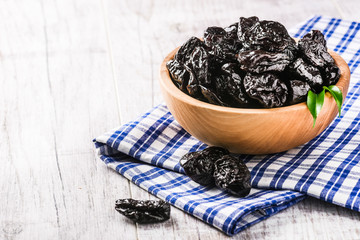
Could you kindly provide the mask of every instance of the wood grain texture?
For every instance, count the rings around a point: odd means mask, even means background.
[[[91,140],[104,132],[130,120],[162,101],[159,85],[157,81],[159,66],[166,55],[191,36],[200,36],[206,27],[212,25],[226,26],[234,22],[240,16],[258,15],[262,18],[278,20],[291,27],[313,14],[323,14],[337,17],[341,16],[337,7],[330,1],[252,0],[203,1],[79,0],[28,1],[22,0],[0,0],[0,185],[0,239],[185,239],[230,239],[217,230],[173,207],[172,219],[164,224],[137,226],[114,211],[114,200],[131,196],[145,199],[154,197],[131,183],[114,171],[108,169],[96,158]],[[309,198],[303,202],[249,228],[231,239],[359,239],[359,213]],[[341,4],[341,11],[347,18],[358,20],[359,0],[350,0]]]

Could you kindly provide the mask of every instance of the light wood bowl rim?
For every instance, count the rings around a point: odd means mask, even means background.
[[[216,105],[201,101],[190,96],[178,89],[172,81],[167,68],[166,64],[169,60],[173,59],[180,46],[173,50],[166,56],[161,65],[160,70],[160,83],[164,89],[174,97],[179,100],[188,104],[207,109],[219,112],[229,113],[248,114],[274,114],[282,112],[297,111],[305,111],[307,108],[306,102],[304,102],[292,105],[274,108],[242,108],[228,107]],[[343,98],[345,99],[347,92],[347,87],[351,78],[346,76],[351,74],[342,72],[339,80],[336,85],[343,93]],[[334,59],[338,67],[342,70],[348,68],[347,64],[343,58],[332,50],[328,50],[330,54]],[[332,98],[331,94],[327,92],[325,98]],[[346,92],[343,91],[345,88]]]

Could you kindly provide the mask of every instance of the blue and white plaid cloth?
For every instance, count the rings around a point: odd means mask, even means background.
[[[341,117],[336,118],[328,128],[316,138],[301,146],[282,153],[263,156],[241,155],[251,172],[252,177],[251,181],[253,188],[249,195],[244,198],[233,197],[218,189],[201,186],[187,177],[179,164],[179,158],[186,153],[203,149],[207,146],[191,136],[177,123],[164,105],[159,105],[139,118],[122,126],[117,130],[103,135],[95,139],[95,144],[101,159],[109,166],[142,188],[188,213],[197,217],[230,235],[235,234],[249,226],[266,218],[302,200],[307,195],[360,212],[360,110],[360,100],[358,100],[360,92],[360,73],[358,67],[360,60],[360,23],[318,16],[314,16],[303,24],[289,32],[295,37],[301,37],[312,29],[318,29],[322,31],[327,39],[328,47],[339,53],[347,62],[351,70],[352,76],[349,92],[344,104]]]

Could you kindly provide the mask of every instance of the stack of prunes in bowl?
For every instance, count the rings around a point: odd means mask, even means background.
[[[203,40],[193,37],[181,46],[173,59],[167,62],[167,67],[174,84],[185,93],[199,100],[222,106],[244,108],[272,108],[296,104],[305,101],[309,90],[318,93],[322,91],[323,87],[336,84],[340,76],[340,71],[331,55],[327,52],[326,40],[320,31],[314,29],[297,42],[291,38],[283,24],[273,21],[261,21],[256,17],[245,18],[241,17],[239,21],[225,28],[217,27],[210,27],[205,30]]]

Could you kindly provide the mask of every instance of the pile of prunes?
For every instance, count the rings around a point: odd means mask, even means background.
[[[205,186],[211,186],[215,185],[220,189],[235,196],[244,197],[250,193],[251,187],[250,181],[251,179],[251,175],[249,170],[245,164],[241,159],[231,155],[227,149],[221,147],[211,146],[200,151],[187,153],[180,160],[180,164],[183,168],[187,176],[191,178],[194,181]]]
[[[245,18],[241,16],[240,21],[225,28],[217,27],[210,27],[205,30],[203,41],[195,37],[190,38],[186,43],[181,46],[173,59],[167,62],[167,67],[174,84],[185,93],[199,100],[222,106],[245,108],[272,108],[290,105],[305,101],[309,90],[318,93],[322,91],[322,87],[336,84],[340,76],[340,71],[331,55],[327,51],[326,41],[320,31],[314,29],[297,42],[289,35],[285,27],[277,21],[261,21],[256,17]]]

